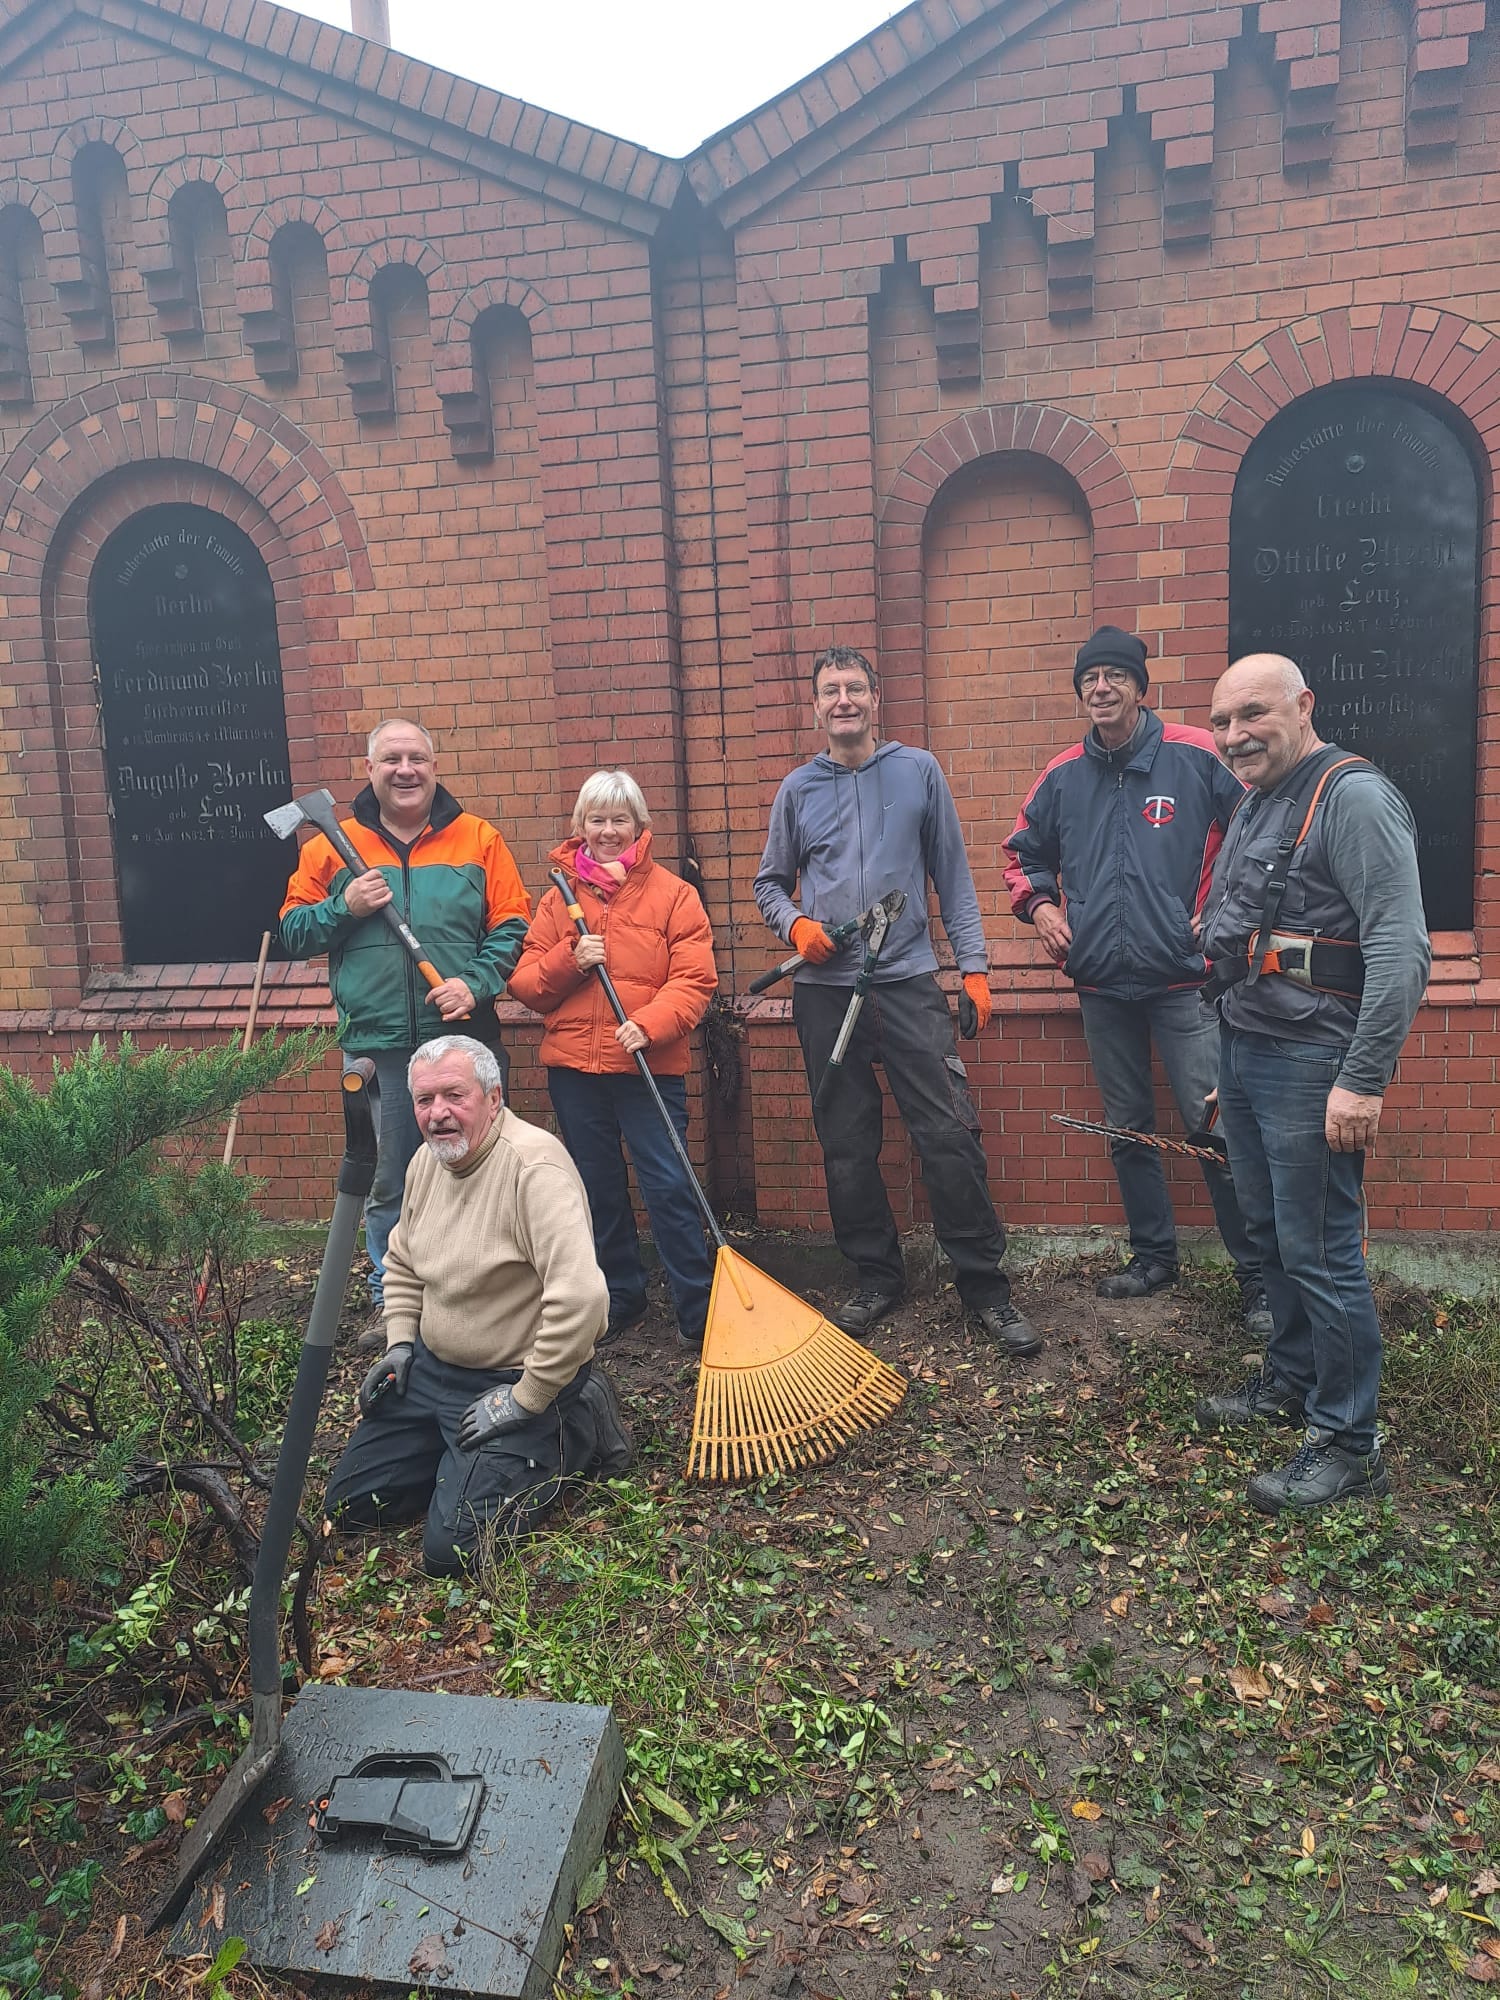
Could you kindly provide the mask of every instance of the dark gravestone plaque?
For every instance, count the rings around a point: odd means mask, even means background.
[[[548,2000],[580,1889],[600,1856],[624,1769],[624,1748],[610,1709],[581,1705],[311,1684],[304,1688],[287,1715],[276,1761],[235,1822],[227,1856],[202,1876],[170,1942],[174,1954],[214,1953],[226,1935],[245,1938],[249,1962],[259,1968],[370,1982],[384,1989],[493,1996],[493,2000]],[[375,1751],[440,1752],[454,1771],[483,1777],[487,1794],[473,1836],[463,1853],[431,1857],[388,1845],[366,1832],[326,1845],[309,1828],[309,1803],[327,1795],[333,1780]]]
[[[1265,650],[1295,659],[1318,698],[1315,719],[1319,734],[1373,760],[1404,792],[1416,818],[1426,919],[1433,930],[1469,929],[1473,919],[1477,688],[1479,495],[1474,465],[1459,438],[1435,411],[1383,383],[1320,390],[1274,418],[1246,454],[1236,482],[1230,524],[1229,611],[1230,659]]]
[[[217,514],[188,504],[145,509],[108,538],[92,572],[91,607],[126,959],[133,964],[254,959],[264,930],[274,930],[288,872],[284,847],[264,824],[262,813],[290,797],[288,745],[273,589],[264,563],[247,535]]]

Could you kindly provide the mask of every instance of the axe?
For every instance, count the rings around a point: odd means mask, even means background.
[[[367,873],[370,866],[344,833],[338,821],[336,803],[330,791],[323,788],[263,814],[266,823],[280,839],[290,838],[302,824],[309,825],[324,835],[340,859],[356,874]],[[393,901],[383,906],[378,913],[409,953],[430,989],[443,984],[443,977],[429,960],[419,940],[398,913]]]

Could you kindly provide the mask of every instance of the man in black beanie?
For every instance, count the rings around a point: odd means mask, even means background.
[[[1078,651],[1072,683],[1091,725],[1082,742],[1053,760],[1034,783],[1007,841],[1007,883],[1016,917],[1032,923],[1052,961],[1066,971],[1078,990],[1085,1035],[1108,1122],[1133,1130],[1155,1131],[1152,1046],[1160,1053],[1181,1116],[1189,1132],[1203,1126],[1205,1098],[1217,1087],[1219,1053],[1218,1023],[1199,997],[1208,970],[1195,933],[1215,857],[1244,788],[1223,765],[1208,732],[1163,721],[1144,704],[1149,681],[1145,646],[1139,638],[1115,626],[1101,626]],[[1096,1288],[1104,1298],[1142,1298],[1173,1283],[1178,1267],[1176,1227],[1160,1154],[1153,1148],[1116,1140],[1111,1153],[1129,1228],[1130,1259]],[[1246,1329],[1262,1339],[1271,1331],[1259,1270],[1226,1168],[1205,1164],[1205,1177],[1220,1231],[1241,1285]]]

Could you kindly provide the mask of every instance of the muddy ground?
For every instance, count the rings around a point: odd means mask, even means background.
[[[1296,1443],[1284,1432],[1240,1444],[1193,1428],[1196,1390],[1239,1375],[1246,1352],[1229,1284],[1207,1280],[1135,1305],[1098,1301],[1091,1270],[1035,1273],[1017,1295],[1048,1341],[1039,1359],[1015,1364],[977,1338],[951,1291],[909,1302],[871,1341],[911,1382],[900,1413],[828,1467],[738,1490],[683,1485],[693,1377],[662,1308],[605,1352],[636,1432],[639,1465],[627,1486],[578,1495],[557,1530],[452,1598],[416,1576],[416,1531],[386,1538],[377,1557],[349,1543],[325,1566],[313,1611],[318,1671],[349,1683],[612,1700],[633,1758],[602,1878],[578,1918],[559,1991],[754,2000],[971,2000],[1051,1994],[1201,1996],[1475,1992],[1499,1925],[1500,1727],[1492,1650],[1495,1537],[1486,1495],[1402,1442],[1399,1407],[1390,1411],[1396,1501],[1302,1525],[1266,1521],[1243,1505],[1244,1479]],[[132,1845],[104,1791],[83,1801],[106,1876],[64,1966],[88,2000],[185,1992],[185,1974],[139,1934],[139,1912],[170,1874],[182,1826],[213,1791],[199,1731],[150,1764],[150,1796],[173,1799],[173,1823]],[[322,1445],[336,1451],[362,1365],[345,1343]],[[229,1995],[320,1990],[239,1970]]]

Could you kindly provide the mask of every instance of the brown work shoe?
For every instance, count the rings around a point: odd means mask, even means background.
[[[357,1336],[354,1344],[356,1352],[362,1354],[378,1354],[384,1351],[387,1343],[383,1307],[377,1307]]]

